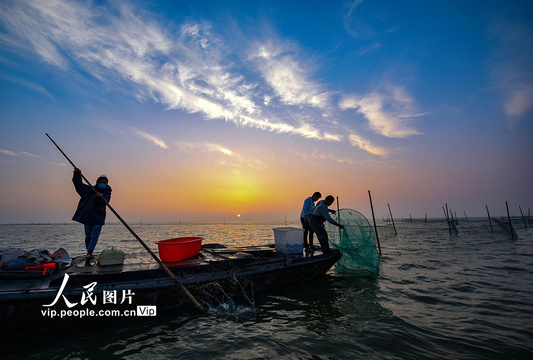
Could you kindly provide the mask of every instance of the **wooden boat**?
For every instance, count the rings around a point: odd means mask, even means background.
[[[167,307],[182,305],[189,306],[193,311],[193,305],[156,262],[101,266],[85,266],[85,257],[76,257],[64,268],[52,274],[23,279],[11,273],[0,273],[0,322],[3,334],[13,335],[17,330],[52,328],[58,325],[77,323],[97,319],[128,316],[140,316],[139,312],[155,310],[159,314]],[[285,286],[311,280],[326,273],[341,257],[340,251],[335,250],[325,254],[319,251],[309,254],[287,255],[274,249],[274,245],[230,248],[217,244],[202,245],[199,255],[179,262],[166,264],[180,281],[202,305],[213,306],[225,298],[242,295],[247,296]]]

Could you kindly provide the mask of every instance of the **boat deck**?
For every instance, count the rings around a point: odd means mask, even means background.
[[[218,244],[207,244],[202,246],[200,253],[196,256],[177,262],[165,262],[165,265],[170,269],[188,268],[195,267],[208,266],[215,262],[247,263],[252,261],[261,260],[265,262],[275,262],[286,261],[287,258],[292,259],[304,256],[301,254],[287,255],[275,250],[273,245],[242,247],[224,247]],[[80,256],[73,259],[66,269],[66,273],[70,274],[89,273],[96,273],[100,274],[109,273],[115,273],[133,271],[154,270],[162,268],[154,259],[148,262],[129,262],[127,259],[124,264],[102,266],[97,263],[89,266],[85,266],[85,256]],[[321,254],[321,251],[315,254]]]
[[[170,280],[158,263],[154,260],[149,259],[143,262],[134,262],[126,258],[125,264],[103,266],[96,263],[92,265],[85,265],[85,256],[79,256],[72,259],[66,267],[50,275],[43,276],[40,272],[28,272],[23,270],[3,271],[0,277],[0,294],[15,291],[30,292],[60,287],[65,274],[69,275],[69,285],[84,285],[97,280],[99,284],[114,283],[118,281],[129,282],[145,281],[163,278],[165,282]],[[319,258],[322,252],[318,251],[313,253],[289,255],[276,251],[273,245],[238,247],[227,247],[217,244],[205,244],[198,255],[178,262],[165,264],[174,274],[184,282],[195,281],[199,275],[214,277],[218,274],[237,270],[243,272],[251,265],[255,267],[270,268],[281,267],[291,263],[297,263],[304,260],[308,263],[313,257]]]

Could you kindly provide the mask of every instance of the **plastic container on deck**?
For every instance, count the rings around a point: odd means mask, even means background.
[[[195,256],[199,254],[203,237],[181,237],[177,238],[157,241],[160,259],[164,262],[176,262],[184,260]]]
[[[301,254],[303,251],[303,237],[304,231],[302,228],[288,227],[282,227],[278,228],[273,228],[274,233],[275,245],[275,249],[286,254]]]
[[[125,252],[124,251],[115,249],[115,247],[110,248],[112,249],[106,249],[102,251],[100,255],[98,260],[100,265],[103,266],[116,265],[120,265],[124,263],[125,256]]]

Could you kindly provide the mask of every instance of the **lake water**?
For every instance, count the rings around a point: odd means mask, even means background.
[[[250,302],[230,301],[201,315],[192,307],[159,312],[157,317],[119,320],[113,325],[72,328],[2,345],[2,358],[23,359],[347,359],[533,359],[533,224],[515,223],[518,239],[513,240],[497,225],[492,232],[486,219],[477,219],[458,224],[459,236],[451,236],[445,221],[428,222],[420,221],[395,223],[399,234],[394,236],[391,226],[384,223],[378,229],[382,250],[381,273],[374,278],[341,273],[333,269],[315,281],[257,296]],[[272,228],[286,225],[278,222],[218,222],[214,223],[148,224],[132,226],[139,236],[156,252],[155,241],[180,236],[204,236],[206,244],[216,242],[228,245],[260,245],[274,243]],[[51,251],[63,246],[72,255],[83,254],[83,229],[80,224],[57,225],[0,225],[0,247],[45,248]],[[129,261],[151,261],[145,251],[121,224],[105,225],[96,252],[112,245],[127,251]]]

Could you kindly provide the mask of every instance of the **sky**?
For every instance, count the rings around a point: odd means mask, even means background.
[[[340,207],[355,209],[370,217],[369,190],[377,219],[387,216],[389,203],[394,217],[443,217],[442,207],[446,204],[459,216],[486,216],[486,204],[494,217],[506,214],[506,200],[512,215],[526,214],[533,205],[533,1],[428,1],[424,0],[272,1],[124,1],[2,0],[0,6],[0,223],[69,222],[79,200],[71,182],[72,167],[45,134],[49,135],[93,184],[99,175],[106,174],[113,189],[111,205],[127,221],[298,220],[303,201],[315,191],[338,198]]]

